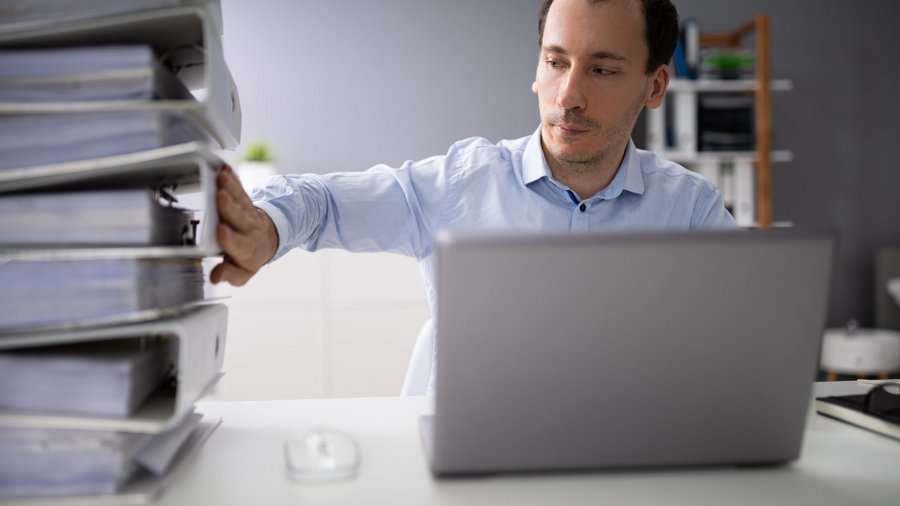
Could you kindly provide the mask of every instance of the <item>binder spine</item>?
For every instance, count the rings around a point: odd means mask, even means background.
[[[665,98],[658,108],[647,109],[647,150],[658,153],[663,152],[666,148],[666,126],[665,111],[668,104]]]
[[[674,95],[674,113],[676,120],[675,127],[675,150],[684,155],[693,155],[697,153],[697,94],[689,92],[676,92]]]
[[[222,148],[233,149],[240,143],[241,117],[240,101],[234,80],[225,62],[220,36],[221,26],[218,6],[189,5],[163,8],[88,19],[79,19],[55,23],[43,23],[33,26],[0,26],[0,47],[37,47],[96,44],[122,44],[133,43],[137,40],[150,43],[159,54],[184,49],[189,40],[202,41],[203,47],[199,48],[203,55],[201,84],[206,91],[199,108],[198,118],[215,138]]]
[[[175,413],[185,413],[191,410],[193,404],[207,392],[217,379],[217,375],[222,368],[226,341],[227,321],[227,306],[216,304],[205,307],[182,322],[179,326],[179,354],[176,374],[177,390]]]
[[[126,418],[102,418],[74,415],[62,415],[0,411],[0,427],[19,427],[98,430],[157,433],[171,428],[193,409],[193,405],[210,389],[221,376],[224,355],[228,308],[220,303],[203,306],[183,315],[167,319],[121,326],[5,337],[0,341],[0,349],[8,349],[110,339],[131,339],[144,336],[165,336],[178,341],[174,347],[175,361],[175,398],[163,392],[156,393],[132,415]]]
[[[733,165],[734,175],[734,199],[733,210],[736,223],[740,226],[747,227],[756,225],[755,210],[755,168],[754,163],[748,160],[736,160]]]
[[[212,131],[223,148],[230,149],[236,148],[240,141],[242,116],[239,96],[237,88],[232,76],[224,60],[224,55],[220,40],[215,35],[212,31],[208,20],[206,19],[204,33],[206,55],[205,88],[209,95],[208,100],[204,102],[205,116],[209,118]]]

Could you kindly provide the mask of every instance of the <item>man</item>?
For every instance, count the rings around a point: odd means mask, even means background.
[[[625,229],[669,229],[730,228],[735,226],[716,187],[686,169],[635,148],[629,137],[642,107],[659,107],[669,81],[668,62],[674,50],[678,30],[676,10],[668,0],[544,0],[539,23],[540,57],[532,89],[538,95],[541,125],[531,136],[495,144],[474,137],[454,144],[447,154],[393,168],[380,165],[359,173],[278,177],[254,191],[252,203],[229,168],[220,173],[217,200],[221,221],[217,235],[226,257],[211,273],[212,281],[243,285],[266,263],[299,246],[310,251],[329,246],[355,251],[392,251],[416,257],[420,262],[432,310],[434,306],[432,245],[436,230],[480,230],[579,231]]]

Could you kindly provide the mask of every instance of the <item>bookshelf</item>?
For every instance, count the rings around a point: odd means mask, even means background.
[[[752,77],[731,79],[702,77],[693,80],[680,75],[671,80],[665,100],[660,108],[647,111],[647,147],[662,157],[682,164],[702,174],[720,187],[726,203],[740,226],[767,228],[773,223],[772,196],[772,164],[793,161],[793,154],[790,150],[772,150],[772,118],[771,93],[793,90],[793,83],[786,79],[772,79],[771,72],[770,20],[766,14],[758,14],[732,31],[720,33],[701,33],[694,23],[693,30],[685,30],[685,34],[694,33],[695,41],[684,41],[685,48],[695,44],[694,58],[699,59],[697,53],[700,48],[720,47],[731,49],[747,48],[749,39],[753,38],[754,69]],[[724,99],[743,100],[752,110],[752,149],[708,149],[702,144],[700,126],[701,102],[708,97],[728,97]],[[675,70],[678,75],[678,65],[676,61]]]

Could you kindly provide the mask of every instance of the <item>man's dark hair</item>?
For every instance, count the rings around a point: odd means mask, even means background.
[[[667,64],[673,56],[679,33],[677,10],[670,0],[640,0],[644,10],[645,28],[645,38],[649,52],[645,70],[648,75],[656,70],[660,65]],[[540,9],[539,26],[539,44],[542,44],[543,33],[547,15],[553,0],[544,0]],[[605,0],[587,0],[594,4]]]

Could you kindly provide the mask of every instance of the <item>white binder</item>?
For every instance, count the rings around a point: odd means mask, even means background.
[[[734,193],[733,214],[736,222],[739,226],[746,227],[756,226],[756,204],[755,197],[756,193],[755,182],[755,165],[752,161],[746,160],[735,160],[733,165],[734,175],[733,183],[734,185]]]
[[[149,106],[162,109],[182,109],[209,130],[223,148],[234,148],[240,143],[241,111],[237,88],[225,62],[221,40],[221,14],[218,2],[201,3],[60,22],[55,20],[41,22],[0,24],[0,47],[33,48],[107,44],[150,44],[161,58],[177,69],[176,75],[192,90],[204,89],[204,95],[197,101],[154,101]],[[147,104],[123,102],[101,102],[89,104],[0,104],[0,114],[47,112],[64,112],[89,110],[128,110],[132,108],[147,108]]]
[[[722,180],[720,167],[720,163],[714,159],[701,159],[695,164],[694,169],[695,171],[704,177],[721,190],[722,184]]]
[[[176,340],[175,355],[170,359],[175,371],[176,384],[173,396],[163,391],[156,392],[129,418],[109,418],[0,411],[0,426],[105,430],[112,431],[157,433],[174,426],[192,409],[194,404],[220,379],[224,355],[227,325],[227,306],[220,304],[211,304],[199,307],[179,316],[135,324],[75,330],[0,336],[0,349],[7,349],[110,339],[123,339],[153,336]]]
[[[655,153],[661,153],[665,151],[667,147],[666,134],[666,110],[668,104],[665,99],[658,108],[646,108],[647,127],[646,131],[647,147],[646,149]]]
[[[177,197],[189,194],[204,211],[194,238],[194,244],[173,246],[63,248],[19,249],[0,249],[0,260],[9,259],[116,258],[127,257],[162,258],[172,257],[193,258],[218,255],[221,251],[215,238],[218,215],[215,210],[216,176],[225,163],[202,143],[189,143],[147,151],[88,160],[0,171],[0,193],[25,190],[66,188],[70,189],[108,187],[144,187],[169,188]]]
[[[673,102],[675,122],[674,129],[675,145],[674,149],[680,154],[687,156],[694,156],[697,152],[697,94],[692,92],[679,92],[674,93]]]
[[[5,506],[102,506],[147,505],[152,504],[168,485],[173,476],[177,474],[177,468],[199,450],[205,442],[218,427],[221,423],[221,418],[208,419],[204,417],[191,432],[187,439],[177,452],[168,471],[162,475],[156,475],[144,469],[140,469],[136,475],[120,489],[113,493],[105,494],[16,497],[6,497],[0,498]]]

